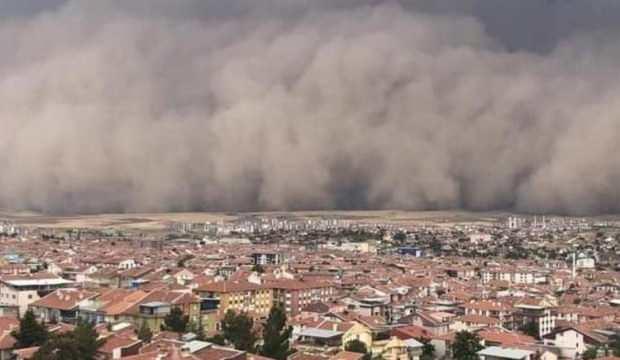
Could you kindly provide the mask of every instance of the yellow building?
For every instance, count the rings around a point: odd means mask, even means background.
[[[265,286],[241,280],[237,281],[227,280],[206,284],[193,291],[201,298],[201,309],[205,322],[212,323],[214,318],[221,320],[229,309],[238,313],[242,312],[247,314],[252,317],[255,321],[267,318],[270,310],[273,304],[273,290]],[[206,333],[210,333],[218,329],[212,329],[211,326],[205,326]]]
[[[380,355],[384,360],[418,360],[422,349],[422,344],[412,339],[411,341],[416,344],[412,347],[404,341],[394,337],[388,339],[378,340],[373,339],[371,330],[367,327],[359,323],[357,323],[342,335],[342,348],[345,349],[348,342],[357,340],[365,344],[367,350],[374,356]]]
[[[366,349],[371,350],[373,346],[373,339],[371,330],[367,327],[359,323],[355,323],[352,327],[343,334],[342,341],[342,346],[344,350],[348,342],[355,340],[358,340],[366,345]]]
[[[84,301],[79,305],[79,315],[81,319],[98,323],[105,322],[113,324],[121,322],[130,322],[139,328],[145,322],[155,334],[160,331],[166,317],[172,309],[177,308],[181,310],[184,315],[189,317],[189,322],[199,323],[201,314],[200,309],[201,303],[198,297],[188,292],[180,292],[165,290],[157,290],[146,292],[140,290],[112,289],[95,298]]]
[[[408,360],[412,359],[408,351],[407,345],[401,340],[394,336],[384,347],[383,351],[381,353],[382,358],[386,360]]]

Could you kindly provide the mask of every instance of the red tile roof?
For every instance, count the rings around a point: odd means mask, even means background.
[[[31,306],[62,310],[71,310],[77,307],[79,302],[84,300],[93,298],[99,295],[99,293],[75,289],[59,289],[47,295],[31,304]]]

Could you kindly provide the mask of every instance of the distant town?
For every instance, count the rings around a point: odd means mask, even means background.
[[[97,359],[266,359],[285,358],[294,360],[347,359],[461,359],[462,350],[484,359],[587,359],[620,354],[620,223],[586,218],[508,215],[490,221],[397,223],[332,216],[303,217],[250,215],[210,222],[168,222],[162,231],[144,231],[128,228],[62,228],[26,225],[8,220],[0,221],[2,252],[0,256],[0,349],[3,359],[27,359],[41,346],[20,347],[20,326],[31,316],[50,334],[62,334],[87,321],[104,341],[97,351]],[[271,345],[277,314],[285,320],[276,332],[284,336]],[[270,352],[268,345],[285,353]]]

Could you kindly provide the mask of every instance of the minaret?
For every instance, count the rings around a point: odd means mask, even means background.
[[[573,252],[572,257],[572,275],[573,281],[576,277],[576,254],[577,253]]]

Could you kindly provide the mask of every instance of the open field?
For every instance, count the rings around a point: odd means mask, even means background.
[[[6,219],[23,226],[58,228],[125,228],[149,230],[159,230],[165,228],[172,222],[202,222],[231,221],[241,217],[256,216],[312,218],[325,217],[335,217],[352,221],[408,224],[421,223],[434,223],[451,224],[465,222],[490,222],[507,215],[506,213],[491,212],[441,211],[304,211],[302,212],[264,212],[242,213],[207,213],[199,212],[193,213],[111,214],[56,216],[32,213],[0,212],[0,219]]]
[[[227,221],[235,218],[222,213],[167,213],[145,214],[107,214],[85,215],[55,216],[43,214],[0,212],[0,219],[8,220],[22,226],[53,228],[91,228],[95,229],[112,228],[119,228],[149,230],[160,230],[165,228],[172,222],[188,222]]]
[[[56,216],[27,212],[20,212],[0,211],[0,218],[14,222],[19,225],[24,226],[54,228],[119,228],[155,231],[165,229],[171,222],[182,222],[191,223],[229,221],[244,217],[262,216],[277,217],[313,218],[326,217],[345,219],[353,221],[401,224],[406,225],[429,223],[448,226],[460,223],[488,223],[512,215],[507,212],[476,212],[456,210],[452,211],[416,211],[384,210],[382,211],[311,211],[289,212],[250,212],[246,213],[202,212],[176,213],[135,213]],[[619,215],[606,215],[595,217],[600,219],[618,221]]]

